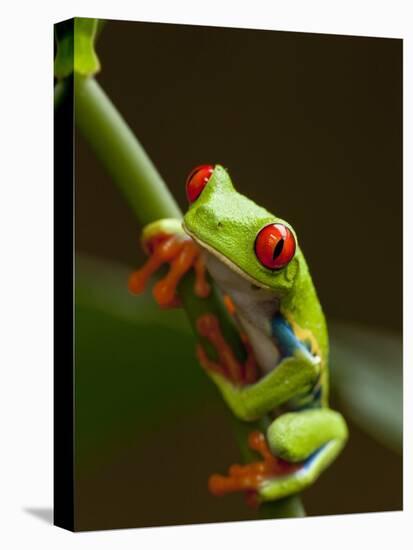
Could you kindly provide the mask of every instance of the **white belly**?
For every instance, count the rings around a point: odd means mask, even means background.
[[[268,372],[274,369],[280,360],[280,354],[272,339],[268,333],[264,333],[251,323],[245,318],[238,314],[239,319],[243,329],[244,329],[250,343],[254,352],[255,357],[263,374]]]
[[[235,272],[214,256],[205,251],[204,256],[208,270],[222,291],[230,297],[234,304],[239,321],[248,338],[259,366],[264,374],[275,368],[280,359],[280,354],[271,335],[271,319],[278,310],[278,301],[271,292],[265,289],[253,289],[251,283]]]

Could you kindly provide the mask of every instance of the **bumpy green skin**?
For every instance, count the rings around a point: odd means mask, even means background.
[[[326,443],[338,436],[341,439],[345,438],[347,433],[345,424],[341,415],[333,410],[315,409],[311,409],[299,414],[293,413],[286,413],[277,418],[271,425],[268,430],[269,443],[272,451],[278,456],[285,460],[292,462],[299,462],[303,461],[313,452],[314,448],[319,448]],[[317,424],[317,431],[315,434],[312,427]]]
[[[208,373],[220,390],[226,402],[236,416],[245,421],[255,421],[268,415],[272,419],[276,410],[286,411],[269,423],[266,436],[269,446],[274,454],[287,461],[303,463],[302,467],[293,473],[265,481],[261,486],[258,493],[262,501],[276,500],[301,491],[313,483],[322,472],[336,457],[344,446],[348,436],[346,424],[341,414],[328,408],[328,338],[325,320],[305,259],[298,245],[294,257],[282,271],[272,271],[264,267],[258,260],[254,251],[255,239],[260,230],[269,223],[283,223],[293,232],[298,243],[294,230],[286,221],[275,216],[236,191],[226,170],[218,165],[214,170],[205,188],[197,199],[190,207],[184,218],[184,230],[210,251],[215,251],[226,265],[235,266],[238,274],[254,284],[270,291],[278,302],[280,312],[293,327],[297,338],[304,339],[310,335],[317,357],[313,361],[298,350],[291,356],[284,358],[275,368],[254,384],[242,387],[236,387],[224,377],[214,372]],[[143,238],[157,232],[165,233],[182,233],[181,224],[174,220],[161,220],[146,227]],[[321,400],[311,401],[311,392],[316,386],[321,387]]]
[[[284,359],[276,368],[255,384],[238,389],[219,374],[210,374],[229,406],[237,417],[246,421],[256,420],[282,406],[288,409],[288,405],[306,395],[318,383],[323,388],[321,401],[309,404],[308,408],[282,414],[271,423],[266,434],[269,445],[275,455],[292,462],[304,462],[304,466],[292,474],[265,481],[258,492],[262,500],[274,500],[299,492],[314,482],[320,474],[338,455],[345,443],[348,435],[346,424],[342,416],[328,408],[328,338],[325,320],[305,259],[298,245],[294,257],[283,271],[270,271],[258,261],[254,251],[255,238],[262,227],[270,223],[284,223],[295,234],[294,229],[285,221],[275,216],[249,199],[235,191],[227,171],[222,166],[216,166],[210,179],[199,197],[190,207],[184,218],[184,229],[200,243],[217,252],[224,260],[234,265],[249,281],[271,290],[280,304],[280,312],[289,322],[298,326],[300,331],[311,334],[317,348],[318,362],[313,362],[297,354]]]
[[[323,398],[327,405],[328,393],[328,338],[325,320],[305,259],[302,253],[293,227],[286,221],[272,214],[235,190],[226,170],[218,164],[201,195],[189,209],[184,218],[185,228],[195,237],[221,254],[259,284],[274,291],[274,296],[280,299],[280,311],[287,318],[291,317],[302,329],[311,331],[320,349],[321,364],[320,368],[323,387]],[[292,231],[296,239],[297,245],[295,256],[284,270],[272,271],[264,267],[258,260],[254,251],[255,238],[262,227],[270,223],[283,223]]]
[[[210,377],[215,381],[228,405],[236,416],[242,420],[247,421],[257,420],[277,407],[296,397],[298,388],[300,394],[309,391],[318,379],[319,369],[317,365],[293,357],[284,360],[278,367],[254,384],[241,388],[235,387],[225,378],[211,371]]]

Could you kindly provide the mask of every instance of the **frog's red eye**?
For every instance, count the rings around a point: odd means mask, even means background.
[[[203,190],[207,183],[215,167],[211,165],[200,165],[192,170],[187,179],[186,184],[186,191],[187,197],[189,202],[192,203],[196,200]]]
[[[256,238],[255,245],[255,253],[259,261],[266,267],[273,270],[281,269],[289,263],[295,254],[296,244],[295,237],[289,228],[284,225],[279,223],[268,225],[261,229]]]

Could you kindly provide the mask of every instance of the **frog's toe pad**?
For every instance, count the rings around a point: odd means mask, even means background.
[[[257,495],[265,484],[267,480],[272,480],[278,477],[283,477],[298,469],[300,465],[288,463],[272,455],[269,449],[265,438],[263,434],[259,432],[252,432],[249,436],[248,441],[250,448],[261,454],[263,460],[244,465],[233,465],[229,468],[228,475],[224,476],[217,474],[210,476],[208,486],[211,493],[216,496],[221,496],[229,493],[245,491],[248,505],[258,502]]]

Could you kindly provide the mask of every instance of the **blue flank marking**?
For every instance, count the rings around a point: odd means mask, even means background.
[[[322,388],[320,384],[316,389],[314,393],[313,394],[313,399],[315,402],[319,402],[321,401],[322,393]]]
[[[305,471],[310,469],[313,463],[314,463],[318,456],[324,449],[328,444],[327,442],[326,444],[325,444],[319,448],[305,460],[303,466],[297,471]]]
[[[272,335],[276,341],[282,357],[294,356],[298,352],[313,362],[314,359],[309,346],[299,340],[295,335],[290,324],[284,319],[279,312],[271,320]],[[287,477],[291,477],[303,475],[306,471],[310,470],[313,465],[319,456],[330,442],[327,442],[315,451],[305,460],[300,468],[295,472],[291,474],[287,474]],[[321,398],[322,392],[321,386],[317,386],[313,390],[310,402],[305,404],[296,410],[306,409],[310,406],[317,406],[318,402]]]
[[[312,363],[315,359],[311,351],[310,343],[303,342],[297,338],[291,326],[279,312],[271,319],[271,333],[276,342],[282,358],[291,357],[299,355]],[[309,393],[307,397],[301,398],[297,400],[292,399],[293,405],[293,410],[303,410],[319,406],[321,401],[322,393],[322,389],[321,385],[316,385]]]
[[[307,471],[311,469],[318,457],[329,444],[331,442],[327,442],[315,451],[304,461],[302,465],[299,469],[292,473],[287,475],[286,477],[300,477],[304,475]]]
[[[283,357],[293,356],[295,352],[300,351],[311,360],[313,360],[313,356],[307,346],[296,337],[289,323],[283,318],[281,314],[277,313],[271,320],[272,335],[275,339],[282,356]]]

